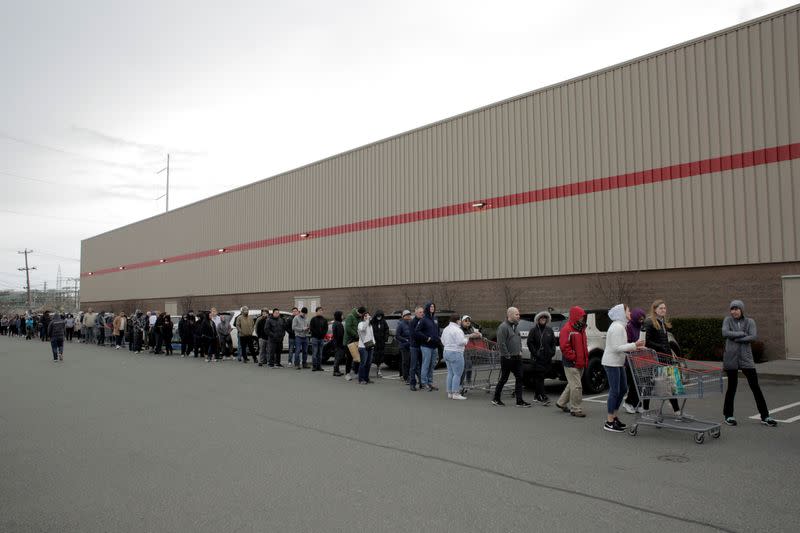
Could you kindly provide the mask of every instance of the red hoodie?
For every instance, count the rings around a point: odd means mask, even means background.
[[[573,367],[581,369],[586,368],[588,361],[588,345],[585,321],[582,328],[579,329],[575,327],[576,323],[584,319],[586,315],[585,311],[579,306],[575,306],[570,309],[568,324],[559,332],[559,343],[563,358],[563,365],[566,367]]]

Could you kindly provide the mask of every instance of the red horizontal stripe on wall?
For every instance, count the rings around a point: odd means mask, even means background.
[[[310,230],[307,239],[315,239],[465,214],[486,209],[496,209],[563,198],[668,181],[718,172],[741,169],[800,158],[800,142],[736,154],[619,175],[576,182],[573,183],[451,205],[361,221],[325,228]],[[306,239],[297,234],[276,237],[225,246],[223,254],[233,253],[291,243]],[[81,273],[81,277],[110,274],[126,270],[154,267],[163,264],[162,259],[156,259]],[[195,260],[220,255],[219,248],[162,258],[168,263]],[[473,207],[477,203],[483,203],[484,207]]]

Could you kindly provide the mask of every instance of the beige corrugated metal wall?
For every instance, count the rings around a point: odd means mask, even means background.
[[[800,142],[800,15],[797,7],[782,13],[611,69],[523,96],[337,156],[82,242],[82,272],[90,271],[402,213]],[[760,166],[462,215],[91,277],[82,278],[82,300],[91,301],[201,294],[218,294],[580,273],[794,261],[800,258],[800,159]]]

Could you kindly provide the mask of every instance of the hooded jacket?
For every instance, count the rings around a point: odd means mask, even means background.
[[[636,349],[636,342],[628,342],[628,337],[626,328],[627,324],[624,304],[618,304],[609,310],[608,315],[612,322],[607,332],[605,349],[601,361],[604,366],[613,367],[620,367],[624,366],[626,358],[626,352],[632,351]]]
[[[371,320],[371,324],[376,345],[376,349],[380,351],[384,348],[389,337],[389,328],[388,323],[385,319],[385,314],[380,308],[375,313]]]
[[[631,319],[626,326],[627,342],[635,342],[640,339],[642,330],[643,323],[642,321],[645,316],[646,318],[646,312],[640,308],[634,308],[631,312]]]
[[[726,339],[723,360],[724,370],[751,369],[755,367],[751,343],[757,340],[757,330],[755,321],[745,316],[744,303],[740,300],[732,300],[730,308],[739,308],[742,312],[742,316],[738,320],[729,315],[723,320],[722,335]]]
[[[63,340],[65,335],[66,321],[62,318],[60,314],[56,313],[50,320],[47,327],[47,335],[53,340]]]
[[[424,307],[424,314],[417,324],[415,330],[415,337],[417,345],[432,348],[437,348],[439,344],[440,336],[438,324],[435,318],[435,313],[431,313],[432,302],[427,302]]]
[[[545,311],[537,314],[534,319],[534,324],[528,335],[527,344],[534,370],[542,372],[546,372],[550,367],[552,359],[555,354],[556,341],[553,329],[549,326],[552,319],[551,314]],[[543,326],[539,325],[539,320],[543,317],[547,318],[547,323]]]
[[[189,318],[189,314],[185,314],[180,320],[178,325],[178,329],[179,335],[184,343],[188,342],[192,339],[193,331],[192,325]]]
[[[521,337],[517,329],[519,323],[512,323],[507,319],[497,328],[497,346],[501,357],[521,356]]]
[[[572,367],[580,369],[586,368],[588,361],[588,342],[585,328],[586,324],[577,325],[586,315],[585,311],[579,306],[575,306],[570,309],[567,325],[560,331],[559,340],[559,344],[563,357],[563,363],[564,367]]]
[[[401,350],[406,350],[410,349],[413,335],[412,320],[407,320],[404,318],[398,322],[395,333],[395,338]]]
[[[359,337],[358,332],[358,325],[361,319],[356,308],[353,308],[346,318],[344,326],[345,330],[344,341],[345,344],[349,344],[358,340]]]
[[[309,331],[309,325],[307,317],[301,313],[293,317],[292,324],[292,330],[294,331],[295,337],[305,338],[308,337]]]

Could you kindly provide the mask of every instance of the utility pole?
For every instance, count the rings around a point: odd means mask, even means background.
[[[74,303],[74,310],[78,310],[78,284],[81,278],[77,277],[68,277],[65,281],[70,281],[74,283],[74,287],[72,288]]]
[[[26,275],[26,280],[27,300],[28,310],[32,309],[32,304],[30,288],[30,278],[29,274],[30,270],[36,270],[35,266],[29,268],[28,259],[28,254],[33,252],[33,250],[28,250],[27,248],[23,251],[18,251],[18,254],[24,254],[25,258],[25,268],[18,268],[19,271],[25,271]]]
[[[157,174],[166,171],[166,212],[168,212],[169,208],[169,182],[170,160],[170,154],[167,154],[167,163],[166,167],[157,172]]]

